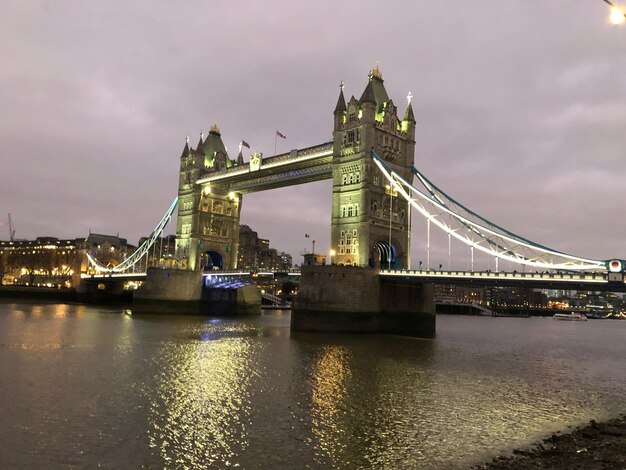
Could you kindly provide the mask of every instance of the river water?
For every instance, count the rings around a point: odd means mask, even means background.
[[[328,335],[289,332],[289,312],[275,311],[257,317],[217,318],[133,314],[129,310],[77,305],[0,304],[0,468],[229,468],[260,469],[345,468],[408,469],[427,468],[465,468],[556,431],[594,419],[601,419],[625,412],[626,368],[626,321],[559,322],[548,318],[509,318],[438,316],[437,338],[429,340],[377,335]]]

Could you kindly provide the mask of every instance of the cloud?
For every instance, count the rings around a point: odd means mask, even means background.
[[[324,1],[312,3],[282,2],[272,9],[260,2],[188,2],[181,6],[163,2],[76,2],[63,10],[48,3],[8,2],[0,19],[0,156],[0,210],[12,213],[20,238],[46,234],[76,238],[92,230],[123,235],[133,242],[150,231],[176,194],[179,155],[188,134],[194,146],[200,131],[217,122],[232,154],[241,138],[266,155],[273,153],[275,128],[288,135],[281,150],[317,144],[332,139],[332,113],[341,79],[345,81],[347,94],[361,95],[369,68],[379,61],[389,94],[402,112],[407,92],[412,91],[417,124],[416,165],[440,186],[478,212],[541,243],[596,257],[626,257],[620,234],[626,232],[621,185],[624,174],[626,81],[624,29],[607,27],[604,7],[589,2],[564,17],[561,5],[523,1],[431,3],[427,2]],[[242,220],[270,240],[273,247],[297,254],[303,247],[297,227],[307,224],[327,250],[329,241],[330,193],[327,182],[246,196]]]

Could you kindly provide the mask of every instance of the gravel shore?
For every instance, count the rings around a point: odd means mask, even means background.
[[[566,434],[554,434],[548,438],[528,449],[515,449],[512,456],[504,456],[495,458],[491,462],[473,467],[474,470],[558,469],[571,469],[591,470],[600,469],[626,469],[626,416],[622,415],[618,418],[598,424],[592,420],[587,426],[578,428]]]

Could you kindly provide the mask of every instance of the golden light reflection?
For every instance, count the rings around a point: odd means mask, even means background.
[[[321,453],[320,457],[328,457],[332,461],[340,461],[339,455],[345,451],[347,446],[345,439],[341,439],[345,432],[341,425],[343,409],[339,406],[346,396],[346,382],[351,376],[351,372],[348,366],[349,354],[345,347],[329,346],[324,349],[315,366],[313,378],[312,401],[313,405],[312,414],[312,431],[317,439],[317,448]]]
[[[249,382],[251,338],[224,338],[214,340],[179,343],[172,342],[165,345],[161,357],[156,359],[156,363],[176,366],[174,368],[163,370],[157,379],[158,399],[152,401],[149,416],[150,425],[149,436],[150,447],[158,450],[165,467],[188,468],[212,468],[216,465],[238,467],[238,452],[248,447],[247,428],[250,423],[250,399]]]

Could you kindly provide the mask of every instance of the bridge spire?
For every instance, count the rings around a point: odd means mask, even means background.
[[[342,80],[340,83],[340,94],[334,112],[334,114],[342,113],[346,111],[347,109],[344,94],[343,92],[344,88],[344,83]]]
[[[243,165],[244,163],[244,159],[242,151],[243,147],[243,145],[241,142],[239,145],[239,151],[236,162],[237,165]]]
[[[414,124],[416,123],[415,117],[412,108],[412,97],[413,97],[411,92],[409,92],[407,96],[407,106],[404,117],[403,121],[410,122]]]
[[[181,153],[181,158],[184,158],[188,156],[190,152],[189,145],[189,136],[186,137],[186,141],[182,154]]]
[[[200,132],[200,139],[198,144],[196,148],[197,151],[200,151],[203,145],[204,141],[204,133],[202,129]]]

